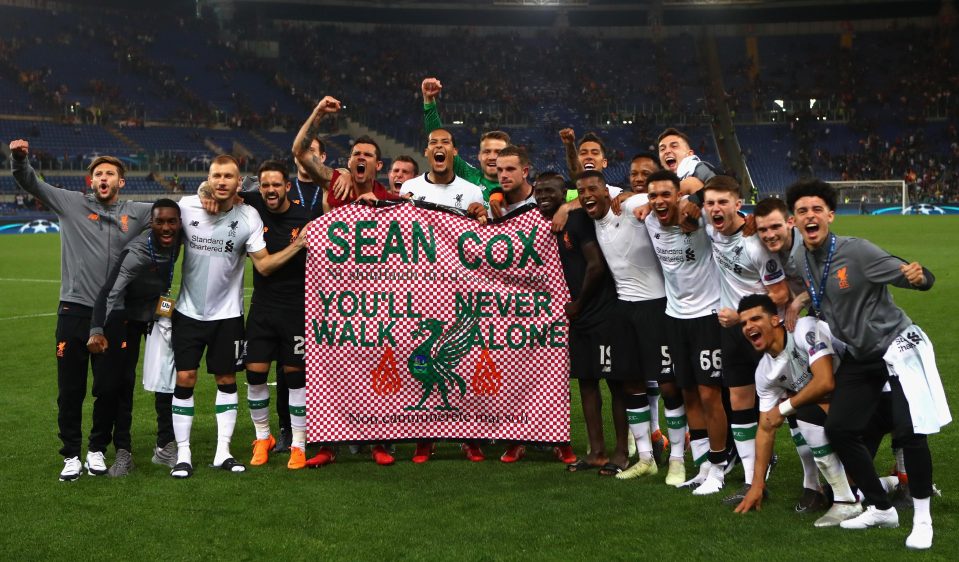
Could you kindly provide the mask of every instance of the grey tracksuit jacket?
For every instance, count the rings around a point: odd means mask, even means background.
[[[11,165],[14,178],[19,186],[39,199],[58,216],[60,224],[61,254],[61,278],[60,301],[77,304],[92,308],[99,292],[106,280],[110,268],[128,242],[149,226],[152,203],[120,201],[112,205],[103,205],[91,194],[84,194],[54,187],[40,180],[35,171],[26,159],[18,159],[14,157]]]

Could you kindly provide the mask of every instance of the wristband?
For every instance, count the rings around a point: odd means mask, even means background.
[[[792,402],[788,399],[779,404],[779,410],[781,414],[785,417],[790,416],[796,413],[796,410],[791,403]]]

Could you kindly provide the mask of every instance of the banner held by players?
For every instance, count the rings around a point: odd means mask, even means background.
[[[527,212],[500,224],[483,226],[463,217],[406,204],[387,208],[349,206],[325,215],[310,226],[306,284],[306,329],[308,440],[314,442],[407,440],[429,438],[470,438],[560,442],[569,440],[567,329],[563,306],[569,299],[550,226],[537,212]]]

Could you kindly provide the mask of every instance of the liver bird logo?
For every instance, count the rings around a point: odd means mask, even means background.
[[[467,315],[457,317],[454,324],[444,331],[445,322],[435,319],[425,319],[418,322],[416,328],[410,335],[414,338],[427,338],[411,352],[408,362],[408,368],[411,375],[421,383],[423,393],[418,403],[413,406],[407,406],[403,410],[428,410],[425,404],[435,388],[439,392],[442,404],[434,407],[435,410],[456,410],[460,408],[450,405],[448,398],[449,392],[458,390],[461,398],[466,392],[466,382],[456,371],[462,359],[471,349],[471,332],[477,321],[474,317]]]

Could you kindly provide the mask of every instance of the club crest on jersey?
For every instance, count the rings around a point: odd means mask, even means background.
[[[573,245],[568,232],[564,232],[563,236],[563,240],[565,248],[569,250],[573,249]]]
[[[120,219],[120,223],[119,227],[122,232],[128,232],[129,228],[129,215],[121,215]]]
[[[847,267],[843,267],[838,269],[836,273],[836,277],[839,283],[839,289],[848,289],[850,286],[847,275]]]
[[[56,351],[56,355],[59,359],[60,358],[64,357],[65,349],[67,345],[67,341],[62,341],[57,343]]]
[[[294,243],[300,231],[300,228],[294,228],[291,230],[290,239],[290,244]]]
[[[98,221],[99,219],[99,215],[96,213],[90,213],[87,217],[89,220],[94,221]]]
[[[229,226],[230,230],[228,234],[228,236],[233,237],[235,237],[237,233],[236,231],[238,226],[238,221],[232,221]]]
[[[462,208],[462,202],[463,194],[459,194],[455,196],[456,207],[458,208]]]

